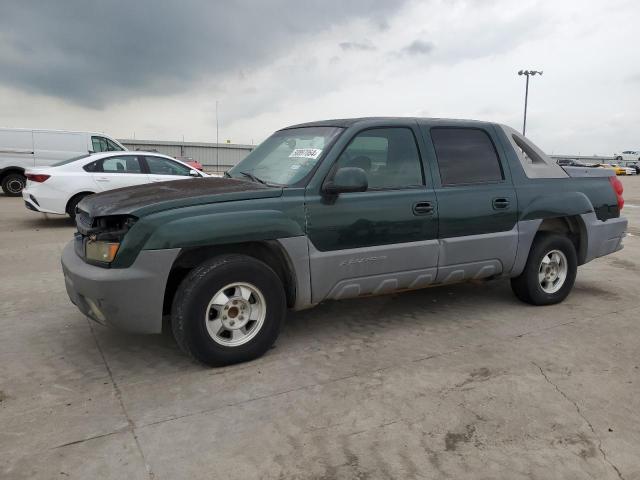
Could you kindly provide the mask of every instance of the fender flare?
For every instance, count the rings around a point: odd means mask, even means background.
[[[565,193],[557,193],[535,197],[526,207],[521,213],[519,221],[537,220],[542,220],[550,218],[576,216],[594,212],[593,205],[587,196],[581,192],[567,192]]]

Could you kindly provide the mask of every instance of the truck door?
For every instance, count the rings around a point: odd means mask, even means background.
[[[517,199],[506,160],[499,155],[494,143],[491,127],[476,126],[470,127],[437,123],[423,126],[427,146],[432,148],[434,171],[435,193],[438,202],[440,251],[437,281],[446,283],[472,278],[483,278],[510,271],[515,259],[518,235],[517,230]]]
[[[405,288],[419,288],[434,281],[437,267],[437,210],[436,199],[430,181],[423,173],[423,166],[416,141],[419,132],[415,126],[368,128],[356,133],[337,159],[327,179],[340,167],[357,167],[365,171],[368,179],[368,191],[342,194],[332,198],[319,191],[306,191],[307,232],[310,242],[310,258],[312,301],[317,302],[327,298],[345,298],[368,294],[384,293]]]

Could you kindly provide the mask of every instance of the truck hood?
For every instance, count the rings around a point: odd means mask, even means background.
[[[222,202],[276,197],[282,195],[282,188],[268,186],[254,182],[229,178],[205,177],[146,184],[138,186],[116,189],[88,196],[78,204],[78,208],[93,218],[114,215],[127,215],[142,216],[161,211],[188,206]]]

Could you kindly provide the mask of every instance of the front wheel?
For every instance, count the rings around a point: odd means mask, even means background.
[[[243,255],[231,254],[213,258],[194,268],[184,279],[177,290],[172,307],[172,329],[176,340],[181,349],[197,360],[211,366],[221,366],[251,360],[264,354],[273,344],[277,338],[286,313],[286,298],[281,280],[271,268],[259,260]]]
[[[577,272],[577,257],[574,245],[569,238],[563,235],[547,232],[541,232],[536,237],[531,248],[527,262],[523,271],[519,276],[511,279],[511,285],[514,293],[521,301],[535,305],[547,305],[559,303],[567,297],[574,284]]]

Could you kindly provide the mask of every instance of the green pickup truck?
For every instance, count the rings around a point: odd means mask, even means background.
[[[275,342],[288,309],[301,310],[329,300],[390,293],[476,279],[508,277],[518,299],[537,306],[561,302],[571,291],[579,265],[621,249],[628,221],[619,216],[623,205],[622,186],[611,170],[559,166],[530,141],[506,125],[478,121],[412,118],[364,118],[320,121],[293,126],[277,131],[222,178],[188,179],[120,189],[85,197],[77,207],[75,239],[64,248],[62,263],[69,298],[85,314],[99,323],[138,333],[160,333],[166,316],[179,346],[197,360],[216,367],[261,356]]]

